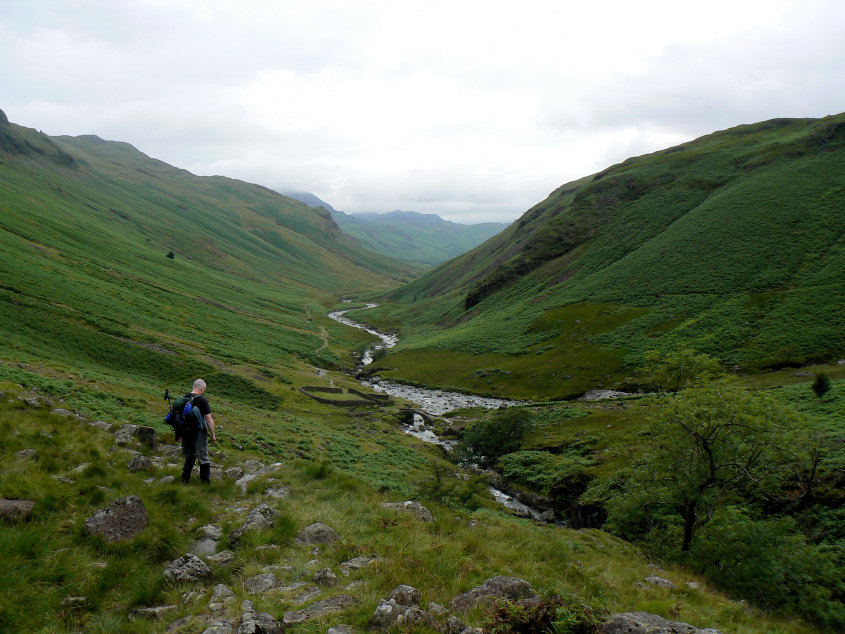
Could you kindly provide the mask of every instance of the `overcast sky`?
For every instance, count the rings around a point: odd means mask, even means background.
[[[306,190],[346,212],[382,212],[397,209],[434,213],[458,222],[511,221],[561,185],[632,156],[661,149],[716,130],[775,117],[818,117],[845,111],[845,1],[587,1],[336,0],[0,0],[0,105],[11,121],[55,135],[93,134],[130,143],[147,154],[199,174],[223,174],[280,190]]]

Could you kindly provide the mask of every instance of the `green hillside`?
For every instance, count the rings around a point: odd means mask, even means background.
[[[683,345],[716,356],[723,364],[751,370],[839,358],[845,348],[845,114],[817,120],[774,120],[719,132],[673,148],[629,160],[562,187],[489,242],[388,295],[393,304],[371,318],[403,332],[402,344],[378,369],[398,377],[532,397],[566,396],[599,386],[623,385],[630,368],[640,364],[647,349],[671,350]],[[500,369],[499,379],[478,380],[478,370]]]
[[[330,366],[337,363],[336,352],[324,346],[319,320],[340,293],[355,289],[368,291],[394,284],[410,272],[407,266],[369,252],[343,234],[327,214],[261,187],[221,177],[199,177],[150,158],[124,143],[107,142],[93,136],[52,138],[7,122],[0,125],[0,281],[0,357],[14,361],[54,362],[68,368],[90,366],[159,383],[214,369],[212,358],[230,364],[293,365],[293,359],[313,359]]]

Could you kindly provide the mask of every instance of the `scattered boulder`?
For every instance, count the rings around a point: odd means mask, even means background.
[[[82,463],[76,467],[69,472],[69,474],[74,475],[80,475],[89,467],[91,463]]]
[[[145,446],[152,450],[155,450],[157,446],[156,433],[154,427],[144,426],[139,426],[137,432],[138,440]]]
[[[225,470],[223,473],[224,478],[234,480],[238,480],[243,477],[244,473],[243,469],[237,466],[233,466]]]
[[[686,623],[669,621],[659,616],[644,612],[618,613],[598,629],[601,634],[722,634],[713,628],[699,629]]]
[[[167,613],[177,609],[177,605],[164,605],[166,606],[146,607],[141,607],[133,609],[130,613],[130,617],[137,618],[142,618],[152,620],[162,620],[167,614]]]
[[[128,467],[130,472],[148,471],[152,469],[152,463],[149,457],[140,454],[136,454],[129,460]]]
[[[211,562],[217,566],[222,566],[232,562],[235,558],[235,554],[229,550],[225,550],[221,552],[214,555],[207,556],[207,560]]]
[[[51,414],[64,417],[68,417],[73,416],[72,412],[66,409],[62,408],[57,408],[53,410],[52,409]]]
[[[294,597],[293,602],[298,605],[302,605],[318,597],[322,592],[319,587],[313,586],[307,586],[305,590]]]
[[[332,543],[341,539],[334,529],[322,523],[315,523],[299,531],[295,538],[296,543],[302,545],[325,544]]]
[[[250,482],[257,479],[258,476],[251,474],[247,474],[236,480],[236,485],[241,489],[242,493],[246,493],[247,488]]]
[[[243,471],[247,474],[256,475],[261,472],[264,467],[263,463],[257,460],[246,460],[242,463],[243,467]]]
[[[202,631],[202,634],[234,634],[235,631],[232,625],[226,621],[215,621],[208,624],[208,627]],[[179,627],[176,631],[182,631]]]
[[[234,546],[242,538],[244,534],[250,531],[271,527],[278,517],[278,512],[265,503],[263,503],[256,507],[248,514],[246,522],[239,528],[232,532],[229,536],[229,543]]]
[[[210,598],[208,607],[211,612],[220,612],[226,609],[226,605],[235,599],[236,596],[229,587],[223,584],[218,584],[215,587]]]
[[[217,541],[207,538],[193,542],[191,546],[191,551],[198,556],[205,557],[215,554],[217,549]]]
[[[251,602],[244,602],[244,607],[249,607],[242,615],[239,626],[237,630],[237,634],[283,634],[285,627],[268,613],[258,613],[253,610]]]
[[[175,480],[175,476],[171,475],[167,475],[163,477],[159,480],[160,485],[161,484],[167,484],[171,483]]]
[[[359,570],[379,560],[379,556],[375,554],[368,556],[357,557],[342,563],[340,566],[342,573],[347,576],[353,571]]]
[[[455,611],[468,611],[480,603],[486,603],[501,599],[505,599],[516,602],[539,597],[530,584],[524,580],[512,577],[497,576],[486,580],[484,584],[473,589],[452,599],[450,606]]]
[[[211,576],[211,571],[205,563],[193,553],[188,553],[173,561],[165,570],[163,574],[168,581],[175,582],[183,582],[196,581]]]
[[[128,446],[134,444],[136,441],[136,436],[138,425],[130,424],[123,424],[114,434],[114,442],[119,446]]]
[[[112,424],[101,420],[91,421],[87,424],[105,431],[111,431],[112,427]]]
[[[430,613],[420,609],[421,593],[416,589],[407,585],[401,585],[394,589],[388,598],[380,600],[371,619],[371,624],[375,627],[381,629],[387,629],[397,626],[408,628],[413,628],[418,626],[427,627],[431,629],[439,629],[435,617]]]
[[[209,524],[199,528],[198,531],[203,537],[213,540],[218,541],[222,538],[223,534],[223,530],[221,528],[211,524]]]
[[[90,603],[88,597],[84,596],[74,596],[70,597],[66,597],[61,600],[61,606],[68,609],[83,609],[88,607]]]
[[[406,606],[419,606],[422,598],[421,593],[414,587],[406,585],[401,585],[394,589],[387,600],[392,601],[399,605]]]
[[[84,532],[90,535],[101,535],[107,542],[112,543],[131,539],[143,531],[147,526],[149,522],[146,509],[140,497],[134,495],[115,500],[107,507],[98,511],[85,521]]]
[[[358,603],[358,599],[350,595],[340,595],[324,600],[320,601],[302,610],[284,612],[283,621],[284,628],[332,613],[339,612]]]
[[[322,568],[315,573],[312,578],[313,582],[319,585],[332,586],[336,585],[339,581],[338,577],[335,574],[330,568]]]
[[[265,492],[265,496],[280,499],[284,498],[288,495],[289,491],[288,487],[280,486],[282,487],[272,487],[268,488]]]
[[[673,582],[665,578],[655,575],[651,575],[646,577],[644,581],[649,584],[672,589],[674,586]]]
[[[264,573],[248,578],[244,582],[244,589],[248,592],[254,594],[263,594],[280,586],[281,584],[280,580],[272,573]]]
[[[419,502],[413,501],[404,501],[406,502],[390,503],[384,503],[380,506],[384,508],[394,509],[406,512],[412,515],[423,522],[434,522],[436,519],[426,507],[422,506]]]
[[[328,629],[326,634],[354,634],[354,631],[351,626],[344,624],[339,624],[339,625],[332,627]]]
[[[11,521],[26,520],[30,515],[35,505],[34,501],[16,500],[0,499],[0,519]]]
[[[16,454],[20,459],[27,459],[36,456],[36,451],[30,448],[30,449],[19,450]]]

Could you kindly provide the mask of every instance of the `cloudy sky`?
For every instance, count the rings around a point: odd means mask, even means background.
[[[53,134],[91,134],[131,143],[147,154],[199,174],[224,174],[284,191],[305,189],[345,212],[381,212],[397,209],[434,213],[458,222],[511,221],[560,185],[630,157],[670,146],[722,128],[778,117],[818,117],[845,111],[845,0],[578,1],[346,0],[0,0],[0,105],[11,121]]]

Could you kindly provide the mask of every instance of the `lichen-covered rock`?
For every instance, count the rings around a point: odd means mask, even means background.
[[[108,542],[112,543],[130,539],[141,533],[147,526],[149,522],[145,506],[139,496],[130,496],[113,501],[107,508],[96,511],[85,523],[84,528],[85,534],[100,535]]]
[[[284,626],[268,613],[257,613],[251,609],[244,612],[237,630],[237,634],[283,634],[284,630]]]
[[[334,529],[322,523],[316,523],[304,528],[298,532],[295,538],[296,543],[302,545],[325,544],[332,543],[341,539]]]
[[[244,474],[242,467],[234,466],[227,469],[223,472],[224,479],[239,480]]]
[[[130,424],[123,424],[114,434],[114,443],[120,446],[128,446],[134,444],[136,441],[136,436],[138,425]]]
[[[394,601],[396,604],[404,606],[419,606],[422,598],[420,592],[415,588],[411,586],[403,584],[394,589],[388,597],[388,601]]]
[[[168,581],[175,582],[182,582],[197,581],[211,576],[211,571],[205,563],[193,553],[188,553],[173,561],[165,570],[163,574]]]
[[[670,589],[674,587],[673,582],[665,578],[655,575],[651,575],[646,577],[644,581],[652,585],[656,585],[662,587],[668,588]]]
[[[379,560],[379,556],[374,554],[373,555],[367,556],[357,557],[342,563],[341,563],[340,567],[343,574],[348,576],[352,572],[364,568]]]
[[[340,595],[324,600],[320,601],[302,610],[290,611],[284,613],[283,620],[283,624],[286,628],[296,624],[300,623],[332,613],[339,612],[358,603],[358,599],[350,595]]]
[[[177,609],[177,605],[163,605],[165,606],[145,607],[134,608],[130,613],[130,616],[134,618],[142,618],[152,620],[162,620],[168,613]]]
[[[246,532],[271,527],[279,516],[278,512],[271,508],[265,502],[256,507],[248,514],[246,522],[239,528],[232,532],[229,537],[229,544],[236,545]]]
[[[335,626],[328,629],[326,634],[354,634],[354,631],[352,627],[346,624],[340,624]]]
[[[137,432],[138,440],[145,446],[152,450],[155,450],[157,446],[156,433],[154,428],[147,426],[139,426]]]
[[[235,558],[235,554],[229,550],[225,550],[221,552],[214,555],[207,556],[207,560],[211,562],[217,566],[222,566],[232,562]]]
[[[247,592],[255,594],[262,594],[280,586],[281,584],[280,580],[272,573],[264,573],[246,579],[244,582],[244,588]]]
[[[135,454],[130,460],[128,464],[128,468],[130,472],[148,471],[153,468],[152,461],[148,457],[141,454]]]
[[[686,623],[669,621],[659,616],[644,612],[618,613],[598,629],[601,634],[722,634],[717,630],[711,628],[699,629]]]
[[[226,605],[235,599],[236,596],[229,587],[223,584],[219,584],[215,586],[209,601],[208,609],[212,612],[220,612],[226,609]]]
[[[330,586],[336,585],[339,581],[338,578],[330,568],[322,568],[315,573],[312,578],[313,582],[319,585]]]
[[[390,503],[383,503],[382,507],[401,511],[412,515],[423,522],[434,522],[436,519],[426,507],[422,506],[419,502],[413,501],[404,501],[406,502]]]
[[[452,599],[450,606],[455,611],[468,611],[480,603],[494,602],[499,599],[505,599],[516,602],[523,600],[537,598],[537,594],[528,582],[514,577],[497,576],[486,580],[484,584]]]

